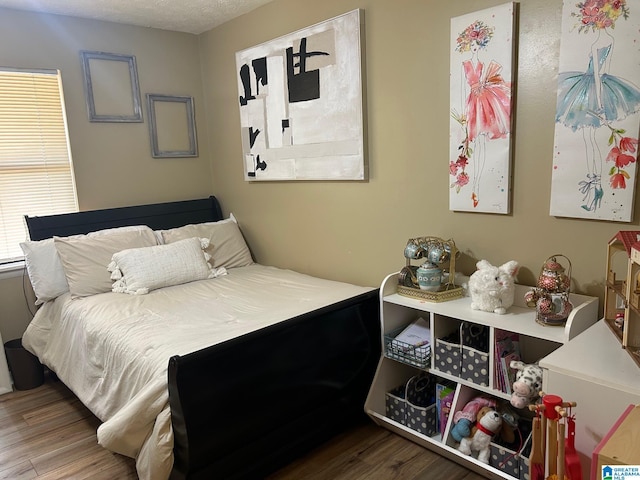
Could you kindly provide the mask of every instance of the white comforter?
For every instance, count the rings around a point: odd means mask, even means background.
[[[371,290],[371,288],[324,280],[286,270],[254,264],[250,266],[230,269],[227,276],[169,287],[138,296],[116,293],[106,293],[71,301],[68,293],[42,306],[28,327],[23,339],[25,347],[57,373],[59,377],[102,422],[98,430],[98,442],[106,448],[136,459],[138,474],[141,479],[162,479],[168,477],[172,466],[173,435],[171,428],[167,386],[167,367],[170,356],[185,354],[232,338]]]

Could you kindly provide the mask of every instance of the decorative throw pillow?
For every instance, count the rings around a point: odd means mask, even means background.
[[[250,265],[254,263],[251,254],[233,214],[229,218],[221,221],[187,225],[182,227],[160,231],[166,245],[183,239],[195,237],[209,239],[210,244],[206,251],[212,258],[212,264],[214,268],[224,267],[228,269]]]
[[[152,290],[214,277],[227,273],[224,269],[213,270],[208,261],[208,255],[204,250],[209,244],[208,239],[190,238],[169,244],[140,248],[128,249],[114,254],[108,268],[114,281],[112,289],[115,292],[133,294],[145,294]]]
[[[97,234],[78,237],[54,237],[54,243],[62,264],[72,297],[77,298],[111,291],[112,284],[107,267],[114,253],[130,248],[152,246],[157,244],[153,231],[148,226],[135,230],[121,230],[117,229],[105,234]]]

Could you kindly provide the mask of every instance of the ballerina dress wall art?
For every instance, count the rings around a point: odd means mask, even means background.
[[[510,210],[510,187],[513,67],[514,45],[514,3],[510,3],[457,17],[451,19],[450,102],[450,170],[450,210],[508,214]]]
[[[627,222],[632,221],[637,166],[638,133],[640,129],[640,89],[636,83],[640,78],[640,63],[638,57],[640,34],[640,0],[588,0],[578,3],[573,0],[564,3],[559,67],[550,211],[551,215],[568,217]]]

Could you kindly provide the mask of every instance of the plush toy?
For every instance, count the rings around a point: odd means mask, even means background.
[[[484,397],[475,397],[464,406],[462,410],[458,411],[454,414],[453,421],[454,424],[451,430],[451,436],[459,443],[462,439],[471,435],[472,427],[476,421],[478,412],[484,407],[494,408],[496,405],[496,400]]]
[[[542,379],[543,373],[542,368],[535,364],[525,364],[524,362],[515,360],[510,362],[510,367],[517,370],[515,380],[512,386],[513,392],[510,401],[511,405],[519,409],[523,408],[530,404],[536,403],[542,388]]]
[[[503,444],[508,445],[513,444],[516,439],[516,432],[519,428],[519,424],[520,416],[512,409],[510,404],[505,399],[498,402],[496,409],[502,418],[502,427],[500,431],[500,438]]]
[[[513,304],[515,289],[514,284],[519,266],[517,262],[512,260],[498,267],[491,265],[487,260],[481,260],[476,264],[477,269],[471,276],[469,280],[469,291],[471,298],[471,309],[492,312],[499,314],[505,314],[508,308]]]
[[[471,436],[463,438],[458,448],[461,453],[471,456],[473,452],[478,452],[478,460],[488,465],[490,454],[490,443],[494,435],[498,433],[502,426],[502,416],[495,410],[489,407],[484,407],[478,412],[476,425],[473,427]]]

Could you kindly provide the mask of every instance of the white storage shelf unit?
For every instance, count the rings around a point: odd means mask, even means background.
[[[565,326],[544,326],[535,321],[535,309],[525,306],[524,295],[531,287],[516,285],[515,302],[504,315],[470,309],[471,299],[467,297],[443,302],[430,302],[396,294],[397,272],[386,277],[380,288],[382,344],[384,352],[384,336],[401,329],[421,317],[429,322],[431,333],[430,341],[432,353],[430,367],[423,369],[440,379],[454,381],[456,389],[451,412],[443,435],[425,436],[406,426],[386,417],[386,393],[397,387],[412,376],[420,372],[419,368],[382,356],[365,405],[365,411],[376,423],[443,455],[487,477],[513,480],[513,476],[460,453],[455,442],[448,434],[451,427],[453,412],[460,410],[472,398],[481,394],[488,394],[497,398],[510,399],[509,395],[495,388],[493,374],[495,360],[493,350],[496,329],[520,334],[521,355],[526,363],[533,363],[553,351],[595,323],[598,316],[598,298],[572,294],[570,298],[573,308]],[[479,385],[435,368],[435,350],[436,340],[457,329],[462,320],[489,327],[489,379],[488,386]]]
[[[629,405],[640,405],[640,370],[632,358],[621,346],[619,340],[612,335],[605,320],[601,320],[586,331],[583,335],[544,358],[539,364],[546,370],[542,388],[567,400],[577,401],[577,414],[575,446],[581,460],[583,475],[586,479],[591,469],[592,453],[597,445],[608,433],[620,416]]]

